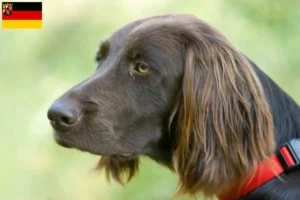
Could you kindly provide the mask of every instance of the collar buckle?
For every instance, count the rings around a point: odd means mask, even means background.
[[[294,170],[295,169],[300,168],[300,139],[292,139],[281,147],[277,152],[277,155],[281,163],[284,168],[284,172],[289,172]]]

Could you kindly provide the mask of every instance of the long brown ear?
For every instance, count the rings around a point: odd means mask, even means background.
[[[175,168],[179,175],[178,195],[188,193],[193,195],[202,190],[207,195],[223,192],[235,186],[237,180],[241,180],[260,162],[270,156],[274,149],[274,129],[272,116],[260,82],[252,68],[244,56],[232,47],[222,35],[205,26],[203,32],[191,33],[187,37],[189,41],[187,45],[181,98],[174,113],[177,113],[177,142],[173,158]]]

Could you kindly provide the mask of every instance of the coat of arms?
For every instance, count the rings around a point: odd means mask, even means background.
[[[3,11],[4,15],[9,16],[12,14],[13,4],[11,3],[7,3],[5,4],[4,2],[3,7]]]

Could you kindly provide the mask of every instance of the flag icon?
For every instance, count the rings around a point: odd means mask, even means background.
[[[42,2],[2,2],[2,28],[11,29],[16,29],[38,28],[42,28]]]

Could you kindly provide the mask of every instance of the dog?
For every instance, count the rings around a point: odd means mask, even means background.
[[[103,41],[96,56],[97,68],[93,75],[73,87],[55,101],[48,110],[48,117],[54,129],[54,138],[57,143],[65,147],[77,149],[102,156],[96,168],[105,170],[108,179],[112,178],[123,185],[133,177],[138,169],[139,157],[144,155],[176,172],[179,177],[177,195],[189,194],[193,196],[201,192],[208,197],[216,195],[221,199],[266,200],[288,199],[293,200],[300,199],[300,170],[297,166],[297,155],[291,159],[296,159],[294,168],[284,166],[284,171],[278,171],[276,167],[279,159],[276,152],[287,144],[297,144],[288,146],[290,151],[297,149],[300,133],[300,109],[296,102],[277,85],[247,57],[239,51],[217,30],[205,22],[192,15],[172,14],[151,17],[135,21],[122,27],[111,35],[107,40]],[[252,180],[260,180],[261,175],[271,174],[265,170],[275,172],[266,182],[256,184]],[[249,190],[248,185],[255,185]],[[241,195],[241,190],[247,190]],[[126,179],[120,178],[126,175]]]

